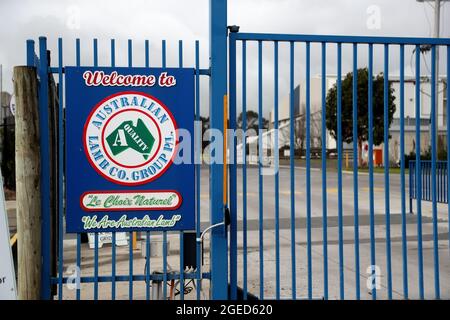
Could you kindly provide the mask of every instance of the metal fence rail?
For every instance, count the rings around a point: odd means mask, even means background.
[[[93,299],[117,299],[117,283],[128,283],[128,299],[136,298],[133,289],[136,282],[145,282],[145,299],[150,299],[154,296],[151,290],[155,290],[150,282],[155,281],[163,282],[162,291],[163,296],[167,297],[168,281],[176,280],[180,281],[180,299],[184,299],[184,286],[186,280],[196,280],[196,299],[201,299],[201,279],[210,279],[210,272],[201,271],[201,243],[196,243],[196,259],[197,269],[190,272],[184,271],[184,236],[183,232],[177,232],[180,246],[179,263],[180,269],[173,271],[168,270],[168,261],[167,232],[162,232],[163,242],[163,257],[162,270],[155,270],[150,261],[151,236],[155,232],[145,232],[146,236],[145,244],[146,260],[144,274],[135,271],[134,264],[132,233],[129,233],[128,274],[118,274],[117,269],[116,232],[112,232],[111,259],[111,271],[106,274],[100,272],[99,239],[98,233],[94,234],[93,275],[83,275],[83,260],[86,253],[82,251],[81,234],[76,234],[75,262],[77,270],[74,277],[69,275],[64,275],[69,266],[63,257],[67,254],[65,229],[64,185],[65,159],[67,155],[64,145],[65,130],[64,125],[64,64],[82,66],[81,57],[81,39],[75,39],[75,62],[63,61],[63,40],[59,37],[57,45],[57,63],[54,67],[50,65],[51,52],[47,50],[47,41],[46,37],[39,37],[39,57],[35,52],[35,40],[27,40],[27,65],[37,67],[39,79],[39,99],[41,159],[42,168],[41,172],[42,204],[42,253],[43,257],[42,290],[41,296],[44,300],[53,298],[54,286],[57,286],[57,299],[62,300],[69,289],[64,286],[68,283],[92,283],[92,293]],[[51,271],[51,264],[54,254],[51,250],[51,239],[52,231],[50,223],[51,216],[50,207],[50,170],[49,158],[50,141],[47,85],[49,77],[53,77],[53,73],[57,75],[59,86],[58,94],[59,98],[57,145],[54,150],[58,150],[58,195],[57,222],[59,231],[57,235],[58,250],[57,257],[57,271],[54,275]],[[196,94],[195,109],[195,120],[200,121],[200,75],[209,75],[209,71],[200,69],[200,43],[196,40],[194,53],[195,61],[195,90]],[[195,171],[196,205],[196,238],[200,237],[200,161],[196,161]],[[94,38],[91,46],[92,62],[84,64],[95,67],[99,66],[98,40]],[[116,67],[116,39],[110,39],[110,67]],[[129,67],[138,66],[133,61],[133,40],[127,40],[127,59]],[[167,67],[166,40],[161,43],[161,67]],[[150,42],[145,40],[145,67],[155,66],[150,63]],[[178,67],[183,67],[183,40],[178,42]],[[99,283],[110,283],[110,295],[105,296],[99,292]],[[196,158],[201,156],[201,143],[195,143],[195,149]],[[82,298],[81,286],[77,285],[75,297],[77,300]],[[201,139],[201,133],[195,132],[196,139]],[[105,254],[106,247],[101,249]]]
[[[448,170],[447,161],[437,161],[435,171],[434,173],[436,181],[436,201],[439,203],[448,203]],[[423,201],[433,201],[433,188],[432,184],[433,166],[430,160],[420,160],[420,171],[422,175],[420,177],[422,189],[420,193]],[[412,159],[409,163],[409,178],[410,192],[409,196],[410,200],[410,211],[412,214],[412,199],[416,199],[419,193],[417,189],[418,182],[416,177],[416,162]]]
[[[262,300],[272,289],[276,298],[330,298],[331,277],[338,279],[332,286],[338,288],[338,299],[352,298],[360,299],[366,279],[362,277],[360,229],[361,205],[358,163],[353,160],[353,212],[344,211],[344,196],[343,192],[342,135],[344,123],[356,123],[358,119],[358,87],[357,70],[362,60],[366,60],[368,71],[368,159],[373,159],[374,126],[384,126],[383,145],[384,164],[389,164],[389,76],[395,72],[389,63],[390,50],[400,53],[394,58],[400,62],[400,99],[396,103],[400,116],[400,154],[405,155],[405,49],[412,51],[415,58],[415,114],[421,114],[421,66],[420,45],[431,45],[431,87],[436,87],[435,54],[437,46],[447,49],[447,71],[450,63],[450,39],[375,37],[333,36],[245,33],[234,32],[229,35],[229,69],[230,115],[241,109],[244,116],[250,105],[247,56],[250,44],[254,46],[256,76],[253,105],[257,107],[259,117],[264,111],[263,105],[269,105],[269,109],[274,115],[274,128],[278,129],[279,99],[280,45],[284,45],[287,53],[283,61],[289,84],[289,118],[294,120],[294,71],[300,68],[305,76],[306,134],[305,187],[296,185],[297,169],[293,151],[294,135],[293,120],[290,129],[291,150],[289,157],[289,173],[288,177],[290,206],[282,206],[288,209],[290,235],[280,236],[280,165],[278,159],[278,139],[275,135],[275,160],[273,164],[275,174],[271,177],[263,174],[261,134],[258,135],[260,151],[257,176],[258,216],[259,284],[253,276],[252,285]],[[437,160],[436,138],[432,134],[431,147],[432,160],[425,166],[414,166],[414,170],[417,177],[424,177],[422,172],[426,171],[428,180],[418,179],[413,191],[417,201],[416,235],[417,240],[416,261],[417,274],[408,268],[409,262],[407,225],[411,223],[406,215],[406,198],[405,163],[401,160],[400,177],[400,211],[401,271],[394,270],[393,257],[391,227],[394,204],[399,205],[390,196],[392,175],[389,170],[389,165],[385,165],[382,179],[376,182],[373,162],[369,161],[368,183],[369,243],[371,272],[369,278],[376,277],[376,264],[383,264],[383,291],[388,299],[392,299],[394,291],[406,300],[411,296],[411,279],[415,279],[419,299],[425,299],[424,280],[424,265],[422,200],[429,199],[432,203],[432,247],[434,299],[441,298],[437,208],[437,204],[449,187],[437,190],[439,183],[448,173]],[[313,264],[312,211],[319,211],[319,205],[312,210],[312,191],[310,134],[311,98],[311,54],[313,44],[317,50],[313,53],[321,62],[321,78],[322,118],[326,119],[327,61],[332,60],[336,64],[337,102],[337,206],[330,209],[327,196],[331,188],[327,183],[327,174],[326,144],[322,143],[322,202],[321,207],[322,229],[322,270],[318,272]],[[230,250],[231,299],[237,296],[238,281],[242,285],[245,298],[249,289],[249,269],[248,218],[248,164],[244,155],[242,167],[237,167],[236,162],[230,165],[230,174],[235,182],[238,175],[242,176],[242,181],[230,185],[230,202],[242,202],[242,266],[238,265],[233,255],[238,255],[237,250]],[[345,119],[342,110],[342,90],[344,47],[351,49],[351,69],[353,73],[353,107],[351,119]],[[383,89],[383,119],[374,119],[374,64],[379,61],[384,78]],[[330,233],[333,229],[327,225],[332,214],[337,214],[337,224],[338,268],[330,271]],[[274,257],[273,262],[265,257],[268,233],[264,225],[268,216],[274,218]],[[280,242],[282,237],[285,242],[289,238],[291,270],[285,265],[280,265]],[[349,214],[353,214],[353,255],[343,248],[350,232],[344,223]],[[265,195],[265,181],[274,180],[274,208],[268,207]],[[296,222],[299,217],[305,218],[306,242],[298,245],[299,230]],[[431,100],[431,128],[436,129],[436,96],[432,89]],[[232,212],[231,235],[238,239],[237,219],[239,212]],[[357,126],[353,126],[353,158],[358,159]],[[384,216],[384,237],[380,239],[375,227],[380,224],[377,216]],[[420,117],[416,117],[415,144],[420,147]],[[382,185],[384,199],[375,200],[376,184]],[[268,288],[268,273],[274,271],[274,288]],[[370,290],[371,299],[376,299],[380,290],[373,285]],[[265,102],[265,90],[273,91],[273,101]],[[304,200],[299,208],[296,192],[304,193]],[[354,285],[354,292],[350,296],[346,286],[351,281]],[[283,275],[283,279],[290,278],[290,284],[280,279],[280,270],[288,270]],[[322,122],[322,141],[326,141],[326,127]],[[352,279],[344,278],[344,274],[349,274],[348,269],[353,270]],[[297,61],[299,47],[302,51],[300,67]],[[300,248],[306,252],[300,261],[298,255]],[[273,79],[267,80],[267,68],[273,75]],[[235,129],[236,121],[230,119],[231,129]],[[282,285],[288,293],[283,295],[281,291]],[[450,110],[450,104],[447,99],[447,115]],[[262,56],[273,50],[269,58]],[[360,59],[362,50],[368,54]],[[304,291],[299,292],[299,285],[303,285]],[[385,252],[382,258],[377,251]],[[259,129],[263,129],[260,118]],[[236,154],[236,144],[232,154]],[[401,282],[401,290],[396,286]],[[420,161],[418,152],[416,161]],[[318,241],[318,234],[313,238]],[[384,249],[379,248],[384,242]],[[244,133],[243,146],[246,138]]]

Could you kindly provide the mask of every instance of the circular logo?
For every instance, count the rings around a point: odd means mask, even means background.
[[[115,183],[125,185],[138,185],[147,183],[154,180],[163,174],[171,164],[175,153],[177,143],[176,124],[172,114],[164,104],[153,96],[144,93],[127,91],[107,97],[95,106],[88,117],[84,127],[83,143],[86,155],[93,168],[106,179]]]

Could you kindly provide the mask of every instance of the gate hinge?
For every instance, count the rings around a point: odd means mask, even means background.
[[[240,27],[236,25],[231,25],[233,26],[227,26],[227,30],[228,29],[230,33],[238,33],[240,28]]]

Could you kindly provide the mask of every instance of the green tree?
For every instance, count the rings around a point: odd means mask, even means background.
[[[357,107],[358,115],[357,122],[359,159],[361,160],[362,143],[368,140],[368,68],[362,68],[357,70]],[[373,78],[373,140],[375,145],[382,144],[384,137],[384,77],[382,72]],[[342,81],[342,141],[348,143],[353,142],[353,73],[349,72]],[[326,103],[326,125],[332,136],[337,140],[337,83],[327,92]],[[389,82],[388,99],[388,128],[391,125],[396,108],[394,102],[395,98],[393,92],[392,83]]]
[[[247,122],[246,126],[247,130],[252,129],[254,129],[257,133],[258,131],[259,120],[258,117],[258,113],[254,111],[250,110],[249,110],[247,111],[246,112],[246,122]],[[242,124],[243,118],[243,113],[241,112],[238,117],[237,122],[237,127],[239,128],[243,128]],[[269,126],[269,121],[263,117],[262,120],[262,128],[260,129],[267,129]]]

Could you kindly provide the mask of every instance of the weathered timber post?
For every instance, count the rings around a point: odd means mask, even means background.
[[[39,299],[41,286],[41,215],[40,164],[39,124],[38,101],[38,85],[35,67],[17,66],[13,70],[14,87],[16,98],[16,128],[15,132],[16,144],[15,152],[16,166],[16,190],[18,245],[18,297],[22,300]]]

